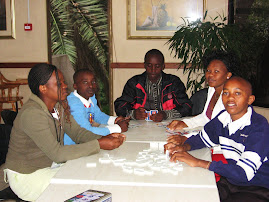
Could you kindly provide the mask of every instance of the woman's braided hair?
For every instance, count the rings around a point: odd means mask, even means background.
[[[64,116],[67,122],[70,123],[70,109],[67,100],[61,101],[61,84],[59,78],[58,70],[56,66],[49,64],[43,63],[39,63],[32,67],[29,73],[28,77],[28,81],[29,89],[30,87],[32,93],[40,97],[40,93],[39,88],[40,85],[45,85],[48,81],[52,75],[55,70],[55,72],[57,81],[58,93],[58,100],[59,104],[63,107],[64,111]],[[61,123],[61,119],[62,111],[60,106],[58,106],[59,118],[60,123]]]

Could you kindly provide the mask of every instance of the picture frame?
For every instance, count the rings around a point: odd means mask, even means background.
[[[0,39],[15,39],[16,35],[15,34],[15,11],[14,4],[15,0],[0,0]]]
[[[127,9],[127,39],[167,39],[171,38],[180,25],[184,23],[183,17],[189,21],[193,21],[199,18],[202,18],[206,8],[206,0],[128,0]]]

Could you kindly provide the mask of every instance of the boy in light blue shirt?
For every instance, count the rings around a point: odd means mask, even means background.
[[[96,134],[100,135],[105,136],[112,133],[117,133],[126,132],[128,129],[128,122],[130,121],[123,117],[118,117],[110,116],[102,112],[98,106],[95,94],[97,90],[97,83],[93,72],[87,69],[81,69],[74,73],[73,77],[74,81],[74,87],[75,91],[70,94],[67,98],[70,109],[71,114],[80,126]],[[64,144],[67,145],[75,144],[75,142],[65,133],[64,140]],[[108,125],[104,127],[94,127],[93,122],[99,123],[99,124]]]

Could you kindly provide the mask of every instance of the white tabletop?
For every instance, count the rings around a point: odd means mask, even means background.
[[[85,191],[91,189],[112,193],[112,201],[115,202],[178,202],[218,202],[219,198],[217,188],[214,189],[210,188],[197,189],[191,188],[154,187],[130,186],[100,185],[76,184],[71,185],[65,184],[51,184],[45,191],[37,201],[38,202],[61,202],[76,195]]]
[[[172,120],[167,120],[162,122],[158,122],[139,120],[131,120],[129,124],[129,128],[127,132],[123,133],[127,136],[126,141],[129,142],[145,142],[149,143],[158,142],[166,142],[167,137],[171,134],[166,131],[166,127],[171,121]],[[195,132],[201,129],[201,127],[200,127],[193,129],[189,129],[187,128],[181,131],[189,132],[192,134],[196,134],[199,132]]]
[[[161,122],[157,123],[152,121],[145,121],[131,120],[129,124],[129,126],[128,131],[123,134],[125,134],[127,138],[126,139],[127,142],[148,142],[146,143],[155,142],[166,142],[167,136],[168,133],[165,132],[166,128],[164,127],[170,122]]]
[[[63,201],[88,189],[92,189],[111,192],[113,201],[188,201],[219,201],[218,193],[213,172],[200,168],[193,168],[183,163],[183,171],[179,171],[178,175],[173,175],[169,173],[164,173],[156,170],[152,176],[140,176],[123,172],[122,167],[117,167],[112,164],[103,164],[99,163],[99,158],[103,158],[105,154],[119,158],[124,158],[130,161],[135,161],[137,157],[138,153],[146,149],[155,150],[163,150],[162,143],[158,143],[158,148],[155,143],[149,143],[125,142],[120,148],[110,151],[101,150],[99,154],[68,161],[53,178],[50,185],[37,201]],[[210,160],[210,153],[208,149],[203,149],[192,151],[191,154],[199,158],[206,160]],[[92,163],[96,163],[96,167],[86,167]]]

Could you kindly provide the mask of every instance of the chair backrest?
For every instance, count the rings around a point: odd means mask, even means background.
[[[9,98],[7,97],[11,94],[10,93],[9,87],[4,84],[0,84],[0,97],[3,98]]]
[[[6,157],[7,151],[8,153],[8,148],[12,126],[4,124],[0,124],[0,164],[1,166],[4,162],[5,164]]]
[[[13,126],[13,123],[17,115],[17,112],[9,110],[3,110],[1,113],[1,117],[2,117],[4,122],[6,125],[10,125]]]
[[[14,84],[21,85],[27,85],[28,83],[28,79],[26,78],[21,79],[17,79],[13,81],[9,80],[6,78],[4,76],[1,72],[0,70],[0,85],[3,84],[12,84],[16,85]]]
[[[203,89],[199,91],[198,91],[191,96],[190,100],[191,100],[193,105],[192,110],[192,114],[193,116],[202,113],[207,99],[208,88],[205,88]]]
[[[4,76],[1,72],[0,70],[0,84],[11,82],[11,81],[5,78]]]
[[[19,85],[17,84],[0,84],[0,97],[10,99],[10,98],[15,96],[18,97],[19,95]],[[14,89],[15,91],[15,92],[13,91]]]

